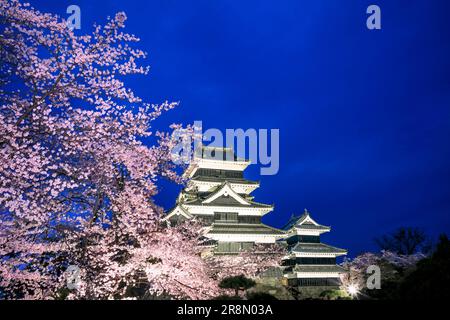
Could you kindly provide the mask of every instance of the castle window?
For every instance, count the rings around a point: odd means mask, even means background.
[[[215,212],[214,215],[214,222],[238,222],[238,213],[222,212]]]

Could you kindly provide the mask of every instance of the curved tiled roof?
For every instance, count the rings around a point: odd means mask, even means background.
[[[296,228],[301,229],[319,230],[329,230],[330,228],[331,227],[321,225],[307,224],[300,224],[302,225],[297,225]]]
[[[321,225],[316,223],[310,216],[309,212],[305,209],[305,211],[302,215],[298,216],[292,215],[290,219],[288,221],[283,228],[285,230],[289,230],[293,228],[293,227],[301,229],[328,230],[332,229],[328,226]],[[305,221],[308,217],[310,219],[306,221]],[[315,223],[310,222],[311,220]]]
[[[273,206],[252,201],[251,199],[245,198],[241,195],[237,193],[230,187],[231,191],[237,195],[237,197],[242,198],[242,200],[248,204],[241,203],[235,199],[231,196],[221,196],[215,199],[208,203],[204,203],[204,201],[218,193],[227,185],[229,186],[229,181],[224,181],[221,185],[216,188],[213,192],[209,193],[204,197],[199,197],[195,199],[186,201],[185,202],[186,205],[190,205],[213,206],[229,206],[246,207],[269,208],[273,208]]]
[[[248,234],[268,234],[283,235],[284,233],[283,231],[266,225],[261,223],[255,224],[233,223],[213,223],[211,230],[207,233],[216,234]]]
[[[190,206],[188,205],[207,206],[226,206],[241,207],[245,207],[252,208],[250,207],[263,208],[271,208],[274,206],[251,201],[249,201],[251,205],[242,204],[238,202],[230,197],[220,197],[209,203],[203,203],[203,200],[199,199],[184,202],[185,205]]]
[[[348,252],[344,249],[339,248],[335,247],[322,243],[310,243],[298,242],[291,250],[292,252],[305,253],[342,253],[344,254]]]

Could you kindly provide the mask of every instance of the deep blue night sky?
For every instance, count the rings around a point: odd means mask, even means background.
[[[156,1],[67,1],[33,0],[35,8],[65,16],[68,4],[79,4],[82,15],[82,32],[89,32],[91,25],[118,11],[125,11],[128,17],[127,30],[141,37],[141,45],[149,54],[148,62],[152,67],[150,77],[134,79],[128,84],[150,102],[180,101],[180,108],[164,115],[156,124],[160,130],[172,123],[189,123],[202,119],[204,128],[280,128],[280,172],[274,176],[259,176],[259,167],[253,164],[248,170],[247,178],[261,181],[261,188],[254,192],[256,202],[275,203],[275,210],[262,220],[266,223],[279,227],[294,213],[301,213],[306,206],[319,223],[332,226],[332,232],[324,237],[326,242],[348,249],[350,256],[375,248],[373,238],[402,226],[419,226],[434,237],[450,230],[450,2],[421,0],[357,1],[350,0],[234,1],[230,0]],[[380,5],[382,13],[382,31],[369,31],[366,27],[366,7],[371,4]],[[170,183],[161,183],[161,192],[156,201],[167,209],[173,205],[180,187]]]

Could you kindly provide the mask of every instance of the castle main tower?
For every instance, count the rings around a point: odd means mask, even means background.
[[[250,163],[248,160],[237,158],[231,148],[203,147],[195,153],[194,159],[185,172],[184,175],[189,181],[178,197],[175,207],[169,211],[165,219],[174,222],[195,217],[200,218],[209,225],[206,237],[217,241],[216,254],[235,254],[250,247],[255,243],[273,243],[285,235],[283,231],[267,226],[261,222],[261,217],[273,210],[274,206],[255,202],[251,193],[260,186],[258,182],[245,179],[243,173]]]

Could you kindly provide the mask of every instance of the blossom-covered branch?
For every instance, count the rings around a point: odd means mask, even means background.
[[[209,281],[196,246],[197,234],[184,232],[183,226],[169,227],[160,224],[161,210],[151,200],[157,192],[156,182],[161,176],[179,182],[170,154],[174,142],[169,134],[157,133],[155,145],[144,143],[152,134],[151,122],[177,104],[167,102],[157,105],[146,103],[126,84],[127,75],[147,75],[148,67],[139,64],[147,54],[135,46],[140,39],[123,31],[127,15],[119,13],[102,25],[95,25],[92,34],[77,35],[67,27],[64,20],[55,15],[40,12],[16,0],[0,0],[0,149],[0,287],[7,298],[119,298],[129,295],[135,285],[144,282],[148,293],[191,298],[209,297],[217,291],[215,282]],[[65,271],[71,264],[81,269],[76,289],[67,290]]]

